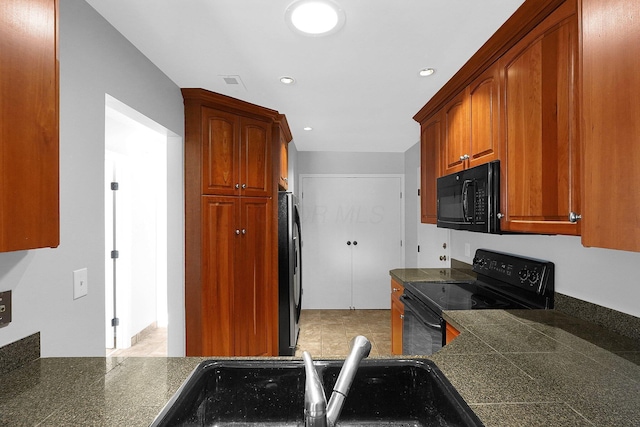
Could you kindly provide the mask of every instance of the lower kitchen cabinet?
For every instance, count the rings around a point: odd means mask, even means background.
[[[445,333],[445,343],[448,344],[460,334],[460,332],[450,324],[446,322]]]
[[[503,146],[501,158],[501,229],[505,231],[580,235],[580,223],[573,219],[580,211],[580,156],[578,130],[578,22],[575,1],[567,1],[504,55],[500,58],[503,98]]]
[[[395,355],[402,355],[404,312],[404,305],[399,298],[404,293],[404,289],[403,285],[391,278],[391,352]]]
[[[200,298],[187,298],[187,313],[197,325],[187,328],[187,355],[196,354],[203,356],[269,356],[271,335],[270,318],[270,290],[268,286],[271,272],[270,266],[272,253],[267,246],[272,227],[271,198],[243,198],[219,196],[202,196],[202,248],[201,289],[186,291],[196,293]],[[200,336],[188,336],[194,332]]]

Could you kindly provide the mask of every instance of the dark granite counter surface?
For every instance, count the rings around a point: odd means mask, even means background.
[[[461,331],[460,336],[436,354],[430,356],[487,426],[640,426],[640,342],[553,310],[524,311],[476,310],[472,311],[449,311],[444,313],[446,320]],[[0,426],[148,426],[165,404],[202,358],[40,358],[3,375],[0,385]]]
[[[640,426],[640,342],[585,321],[554,310],[473,310],[469,311],[447,311],[442,314],[445,320],[461,331],[460,335],[431,358],[487,426]]]
[[[412,282],[435,282],[458,281],[471,281],[476,279],[475,274],[470,270],[467,271],[459,269],[449,268],[401,268],[390,270],[390,276],[401,283]]]

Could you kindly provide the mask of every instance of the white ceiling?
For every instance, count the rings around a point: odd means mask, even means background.
[[[200,87],[280,111],[286,114],[298,151],[403,152],[419,140],[419,126],[411,118],[456,72],[524,1],[514,0],[336,0],[346,13],[346,24],[339,32],[325,37],[308,37],[292,32],[284,21],[285,11],[294,0],[85,0],[93,7],[180,87]],[[227,85],[221,76],[239,76],[243,85]],[[418,77],[418,71],[426,67],[436,68],[436,73],[429,77]],[[295,85],[286,86],[278,81],[284,75],[295,77]],[[304,126],[312,126],[314,131],[303,131]]]

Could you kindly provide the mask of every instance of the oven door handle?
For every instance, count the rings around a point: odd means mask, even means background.
[[[408,308],[421,322],[430,328],[438,330],[442,330],[441,322],[433,323],[426,319],[424,315],[424,310],[430,310],[427,308],[423,308],[419,307],[419,303],[405,294],[400,297],[401,302],[405,305],[405,310]]]

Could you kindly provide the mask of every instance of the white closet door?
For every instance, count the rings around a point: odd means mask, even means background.
[[[367,309],[389,308],[389,269],[402,267],[402,210],[401,187],[402,181],[400,177],[353,177],[313,176],[302,178],[303,308],[344,309],[348,308]]]
[[[358,243],[352,247],[352,264],[353,290],[352,307],[359,309],[390,309],[389,270],[402,267],[402,209],[401,188],[402,180],[398,177],[373,177],[371,178],[353,178],[352,195],[354,210],[357,214],[352,223],[352,239]]]
[[[303,196],[301,206],[302,264],[302,309],[348,309],[351,301],[351,248],[346,244],[352,225],[344,218],[343,208],[349,204],[350,191],[344,184],[345,178],[303,178],[302,183]]]

